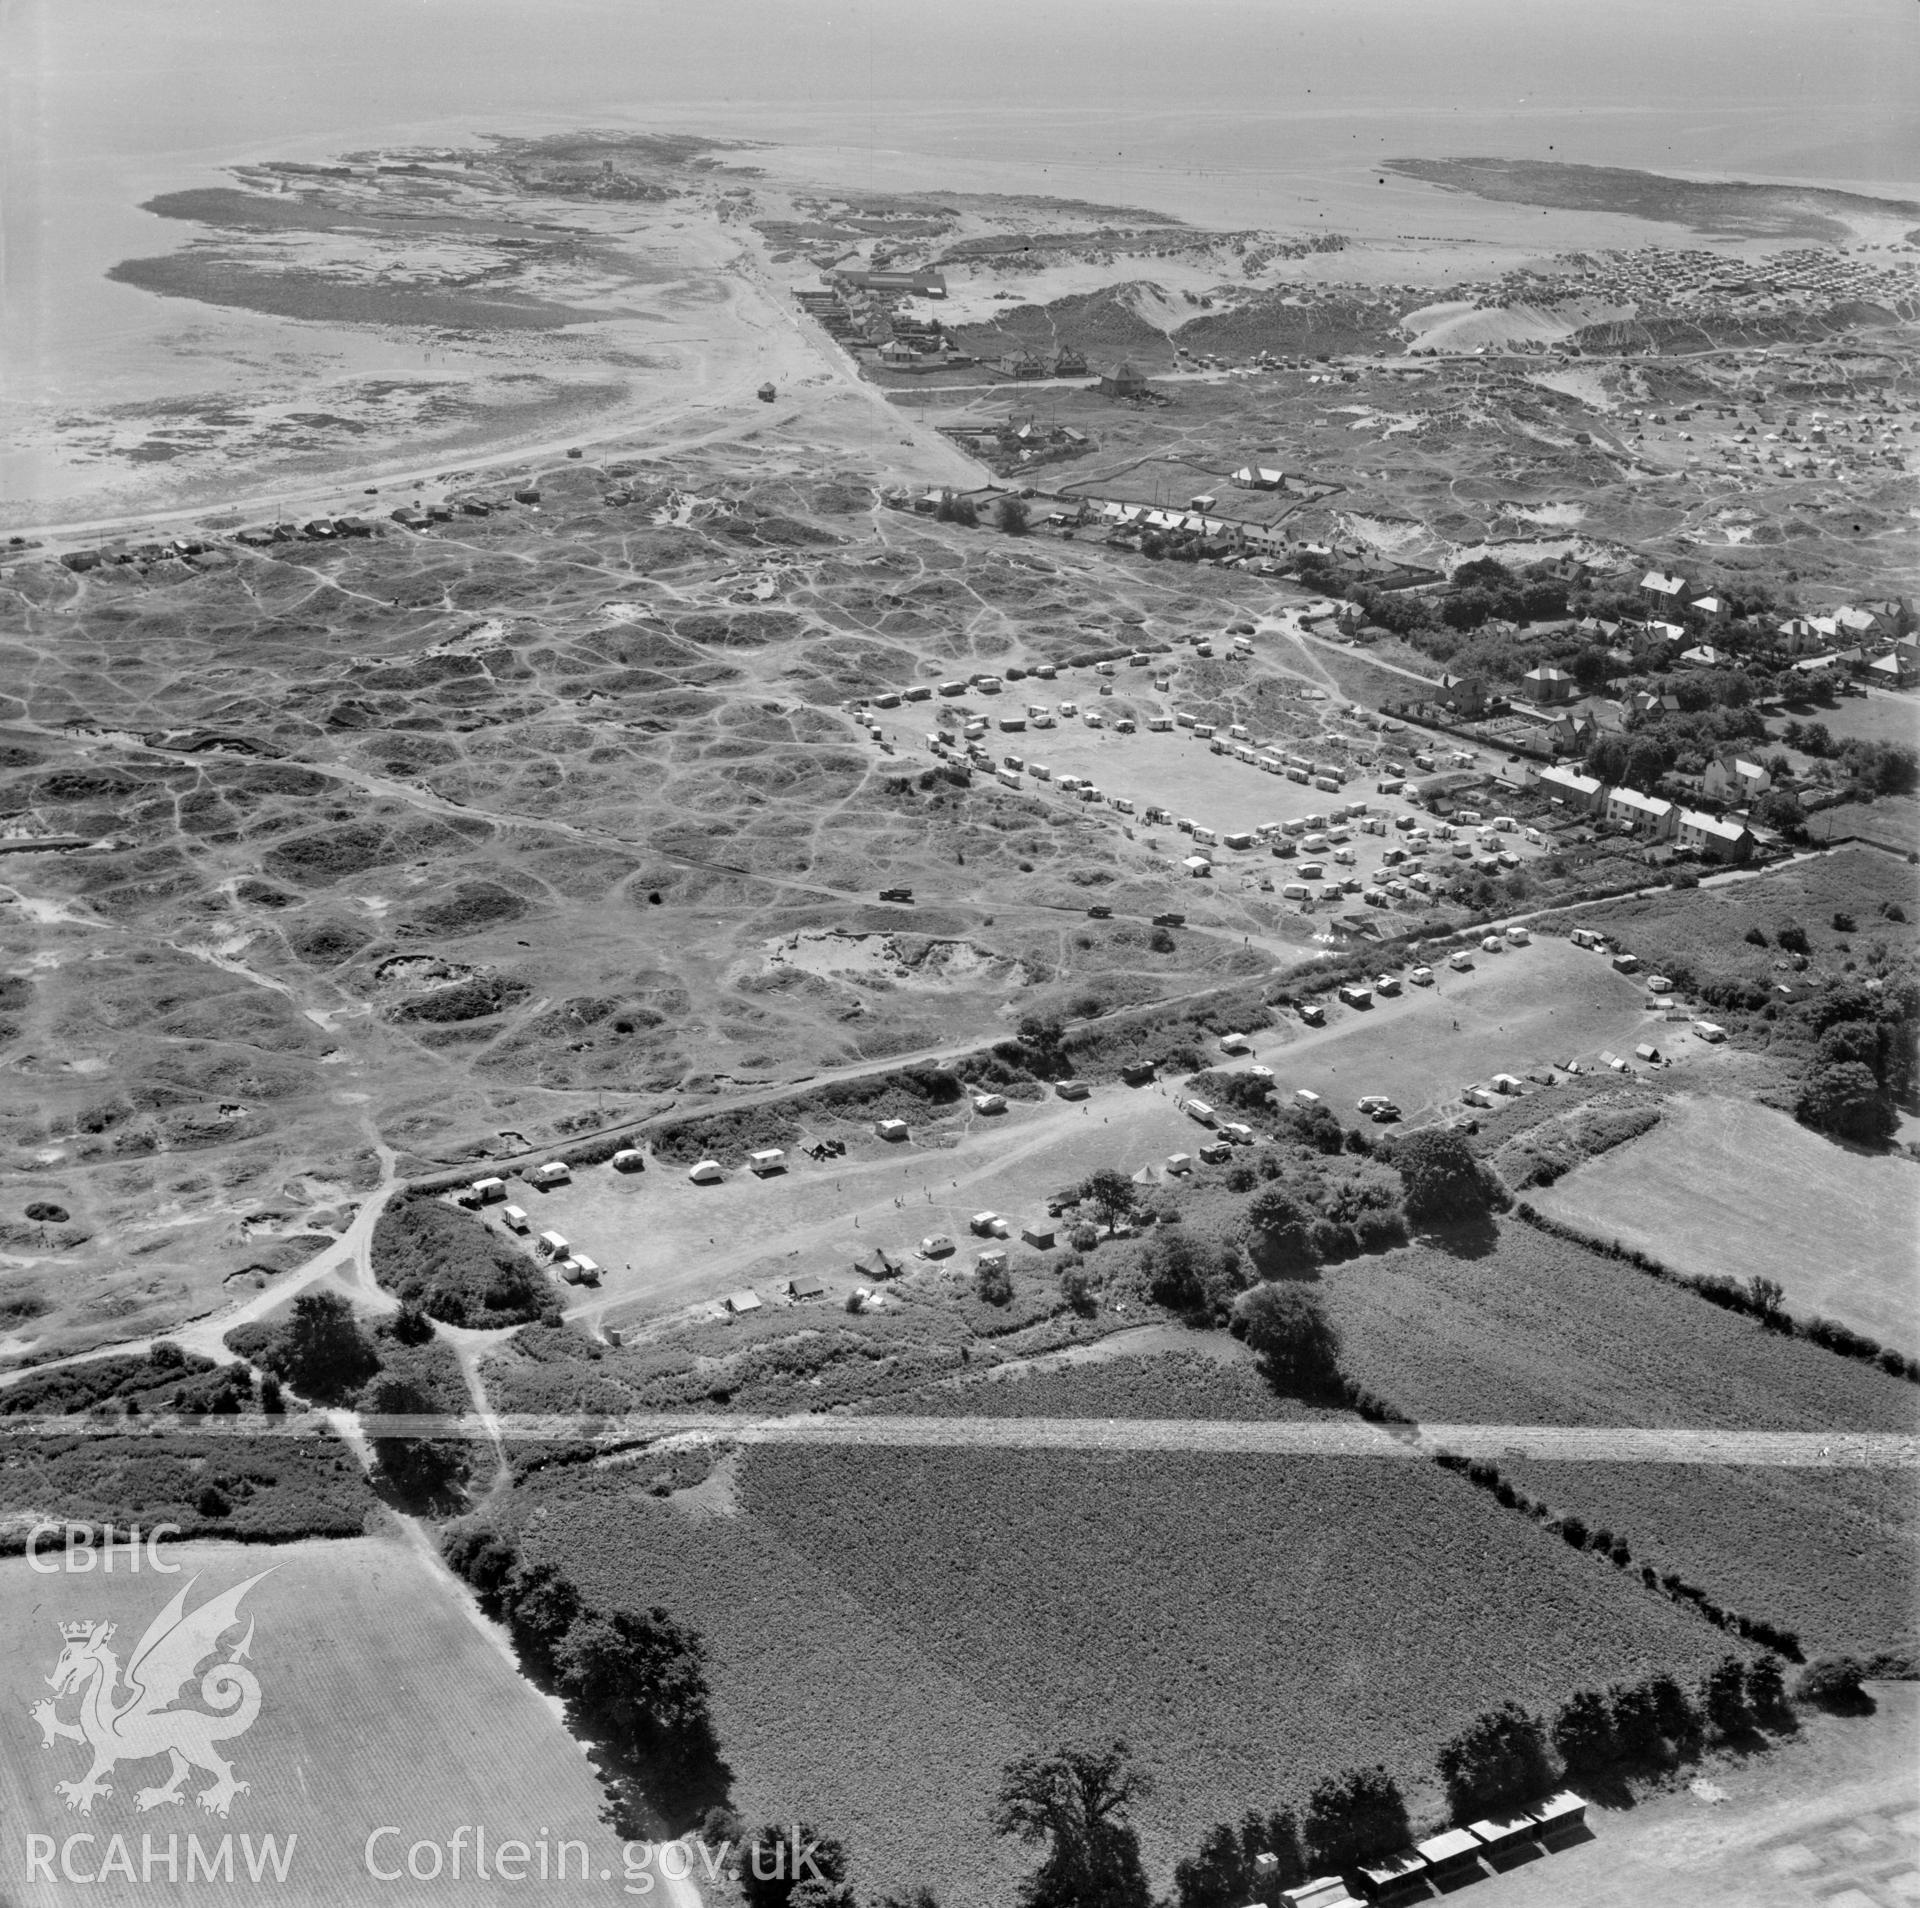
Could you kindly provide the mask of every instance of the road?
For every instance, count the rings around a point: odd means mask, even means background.
[[[710,1413],[645,1413],[611,1417],[574,1414],[498,1414],[486,1411],[456,1416],[311,1413],[264,1421],[256,1417],[195,1419],[189,1428],[208,1438],[310,1437],[320,1429],[349,1432],[358,1449],[376,1437],[436,1436],[482,1442],[592,1442],[606,1450],[665,1443],[900,1449],[965,1449],[1432,1461],[1437,1455],[1582,1464],[1648,1464],[1769,1469],[1920,1470],[1920,1435],[1890,1433],[1428,1423],[1377,1425],[1354,1419],[1329,1421],[860,1415],[827,1412],[755,1417]],[[0,1422],[0,1441],[54,1435],[124,1436],[124,1426],[95,1419],[20,1416]],[[145,1419],[150,1430],[168,1428],[168,1419]]]

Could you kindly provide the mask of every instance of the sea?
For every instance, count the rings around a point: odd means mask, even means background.
[[[230,165],[403,143],[448,144],[585,126],[697,131],[809,149],[824,175],[885,190],[976,186],[1139,206],[1208,224],[1261,225],[1302,178],[1398,156],[1497,155],[1825,184],[1914,197],[1920,185],[1920,8],[1911,0],[1012,0],[944,7],[903,0],[197,0],[0,0],[0,402],[10,411],[137,399],[148,371],[180,376],[180,306],[103,277],[116,260],[175,249],[189,229],[138,209],[154,193],[219,182]],[[218,335],[212,333],[202,383],[218,385]]]

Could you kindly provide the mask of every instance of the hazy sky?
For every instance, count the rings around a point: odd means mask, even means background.
[[[844,118],[844,137],[936,109],[1026,108],[1035,114],[1107,118],[1119,129],[1165,115],[1401,109],[1480,119],[1516,109],[1529,123],[1563,112],[1576,145],[1579,120],[1653,111],[1680,134],[1752,113],[1780,148],[1825,155],[1824,174],[1898,180],[1913,175],[1920,90],[1920,9],[1910,0],[977,0],[953,8],[902,0],[150,0],[0,0],[10,169],[51,148],[127,155],[373,134],[391,126],[443,119],[750,102]]]

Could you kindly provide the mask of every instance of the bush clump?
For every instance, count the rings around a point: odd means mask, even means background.
[[[457,1326],[492,1327],[530,1321],[557,1309],[550,1287],[537,1267],[478,1220],[430,1197],[412,1197],[392,1202],[377,1221],[371,1244],[372,1269],[383,1287],[430,1317]]]

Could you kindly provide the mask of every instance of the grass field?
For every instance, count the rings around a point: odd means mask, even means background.
[[[957,1901],[1003,1895],[1020,1854],[994,1847],[985,1822],[1001,1765],[1021,1750],[1120,1731],[1157,1784],[1140,1817],[1145,1854],[1158,1884],[1215,1820],[1302,1797],[1322,1774],[1383,1758],[1423,1809],[1436,1804],[1430,1761],[1439,1743],[1472,1714],[1506,1697],[1550,1705],[1578,1685],[1664,1665],[1692,1675],[1728,1641],[1599,1560],[1579,1555],[1428,1464],[982,1451],[754,1450],[682,1499],[652,1500],[618,1469],[543,1484],[530,1537],[571,1564],[588,1596],[657,1599],[704,1631],[712,1650],[716,1718],[742,1810],[752,1819],[797,1810],[847,1836],[862,1893],[924,1880]]]
[[[1905,1158],[1864,1154],[1826,1139],[1771,1108],[1711,1095],[1675,1095],[1657,1131],[1587,1163],[1533,1196],[1547,1214],[1653,1255],[1682,1273],[1772,1277],[1783,1286],[1789,1311],[1831,1317],[1907,1352],[1920,1349],[1920,1166]]]
[[[1321,1291],[1343,1336],[1348,1369],[1411,1416],[1432,1422],[1911,1431],[1920,1412],[1920,1391],[1873,1369],[1774,1334],[1625,1265],[1515,1224],[1504,1224],[1494,1249],[1460,1257],[1425,1245],[1325,1271]],[[1627,1539],[1636,1561],[1675,1571],[1729,1608],[1797,1630],[1808,1650],[1913,1648],[1915,1506],[1905,1473],[1559,1463],[1513,1459],[1499,1466],[1530,1494]]]
[[[437,1884],[462,1900],[490,1903],[620,1898],[621,1845],[596,1819],[601,1796],[590,1766],[444,1573],[400,1536],[268,1548],[197,1542],[165,1549],[179,1575],[128,1574],[123,1556],[110,1577],[35,1574],[21,1558],[0,1564],[0,1672],[8,1721],[0,1770],[8,1902],[65,1908],[77,1897],[74,1882],[36,1880],[26,1868],[25,1836],[95,1835],[72,1856],[80,1872],[109,1871],[80,1893],[103,1904],[271,1902],[320,1908],[376,1898],[424,1900],[430,1885],[400,1881],[401,1896],[369,1874],[365,1846],[375,1828],[399,1829],[373,1847],[375,1865],[399,1869],[417,1840],[444,1844],[459,1825],[486,1826],[490,1847],[507,1840],[579,1841],[591,1880],[564,1890],[530,1881],[476,1881],[469,1853],[460,1881]],[[86,1772],[86,1750],[67,1740],[44,1752],[29,1714],[61,1652],[60,1622],[111,1619],[121,1665],[175,1590],[190,1583],[189,1610],[263,1571],[270,1573],[243,1596],[232,1641],[254,1624],[246,1659],[261,1687],[258,1720],[222,1746],[247,1790],[234,1796],[225,1820],[192,1802],[211,1779],[195,1771],[183,1787],[183,1806],[140,1812],[135,1791],[167,1779],[164,1759],[121,1762],[86,1817],[70,1810],[53,1785]],[[179,1885],[141,1880],[142,1836],[178,1840]],[[209,1858],[230,1835],[233,1884],[188,1876],[190,1834]],[[286,1879],[250,1880],[247,1848],[259,1860],[265,1836],[277,1837]],[[112,1864],[112,1836],[124,1837],[133,1872],[121,1880]],[[181,1690],[180,1707],[196,1707],[197,1681]],[[70,1695],[55,1705],[66,1720],[78,1710]]]
[[[1789,863],[1750,880],[1645,898],[1623,898],[1581,912],[1582,923],[1619,936],[1621,945],[1638,955],[1644,972],[1679,972],[1683,967],[1704,978],[1773,978],[1783,958],[1771,944],[1780,926],[1792,922],[1806,929],[1812,965],[1808,978],[1840,972],[1850,950],[1839,945],[1885,940],[1896,951],[1914,944],[1914,878],[1910,869],[1887,854],[1867,848],[1853,848]],[[1886,920],[1877,912],[1883,903],[1898,903],[1908,916],[1908,926]],[[1842,909],[1857,918],[1857,935],[1833,928],[1831,917]],[[1748,943],[1746,933],[1757,926],[1770,945]]]

